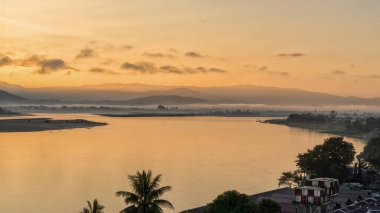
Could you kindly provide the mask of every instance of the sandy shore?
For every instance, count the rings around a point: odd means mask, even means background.
[[[40,131],[55,130],[59,130],[79,128],[89,128],[99,126],[107,125],[107,123],[101,123],[82,119],[62,120],[57,120],[49,118],[30,118],[26,119],[6,119],[0,120],[0,132],[29,132]]]

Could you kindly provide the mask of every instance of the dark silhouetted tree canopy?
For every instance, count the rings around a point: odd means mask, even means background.
[[[291,188],[293,187],[297,187],[301,185],[301,182],[303,179],[300,172],[298,171],[290,171],[286,172],[283,172],[281,176],[278,180],[278,186],[286,186]]]
[[[376,169],[379,169],[380,167],[380,137],[373,137],[364,148],[363,152],[361,155],[369,164],[372,167]]]
[[[273,201],[269,199],[262,199],[258,204],[258,208],[256,212],[273,213],[281,213],[281,206],[274,201]]]
[[[227,191],[220,195],[211,203],[207,205],[204,211],[204,213],[254,213],[256,208],[256,206],[253,202],[249,200],[248,196],[244,194],[242,194],[234,190],[232,191]]]
[[[305,153],[299,154],[296,161],[297,165],[302,171],[314,174],[319,177],[332,177],[340,179],[344,178],[347,174],[347,169],[349,165],[353,162],[355,155],[355,150],[352,144],[345,141],[343,137],[332,137],[325,140],[323,144],[315,146],[311,151],[310,149]]]

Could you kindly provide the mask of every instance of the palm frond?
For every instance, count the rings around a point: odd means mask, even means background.
[[[150,199],[157,199],[163,195],[165,193],[169,191],[171,191],[172,187],[170,186],[165,186],[158,189],[154,190],[150,193]]]
[[[129,204],[138,204],[139,200],[139,195],[137,195],[131,192],[125,191],[118,191],[117,193],[116,191],[116,196],[120,196],[126,198],[124,199],[126,204],[128,205]]]
[[[164,208],[169,208],[173,210],[174,210],[174,206],[169,201],[161,199],[157,199],[153,201],[153,202],[159,206],[166,207]]]

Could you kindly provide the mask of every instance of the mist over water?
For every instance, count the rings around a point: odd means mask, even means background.
[[[164,196],[174,204],[176,212],[205,204],[224,191],[234,189],[249,194],[270,190],[277,187],[277,179],[282,172],[295,169],[296,155],[320,143],[330,135],[277,125],[257,123],[258,118],[195,117],[177,118],[113,118],[91,115],[43,114],[38,117],[69,118],[81,118],[109,123],[109,125],[90,129],[81,129],[25,133],[0,133],[0,200],[2,212],[15,213],[27,211],[31,213],[50,212],[77,212],[85,205],[85,201],[97,198],[105,206],[107,212],[118,212],[124,207],[123,200],[114,196],[116,191],[130,189],[127,180],[127,175],[142,169],[152,169],[155,174],[163,174],[163,185],[172,185],[173,191]],[[346,138],[353,143],[357,152],[361,151],[364,145],[362,140]]]

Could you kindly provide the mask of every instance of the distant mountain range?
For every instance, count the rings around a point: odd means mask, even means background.
[[[1,90],[0,91],[0,103],[27,103],[29,100],[20,96],[15,95],[5,91]]]
[[[211,103],[206,100],[198,98],[188,97],[179,96],[175,95],[160,95],[158,96],[151,96],[139,98],[132,99],[125,102],[125,104],[130,105],[150,105],[154,104],[171,105],[178,105],[199,104],[207,104]]]
[[[369,106],[371,105],[380,106],[380,98],[375,98],[345,97],[341,96],[295,89],[246,85],[233,86],[213,87],[158,86],[139,84],[111,84],[89,85],[70,87],[55,87],[27,88],[20,86],[0,82],[0,90],[6,91],[0,99],[13,101],[22,102],[29,100],[33,102],[46,103],[90,103],[113,104],[144,105],[164,104],[169,105],[198,104],[253,104],[276,105],[295,105],[308,106],[341,105],[360,105]]]

